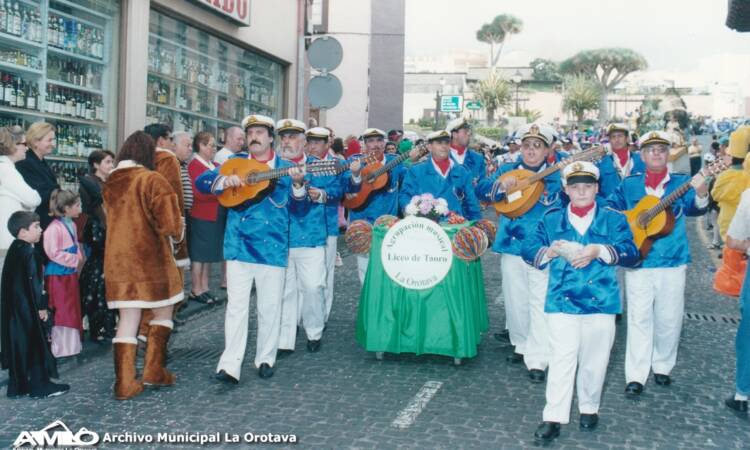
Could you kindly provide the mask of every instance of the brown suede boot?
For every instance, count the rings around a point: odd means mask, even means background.
[[[157,320],[150,324],[145,359],[143,375],[143,383],[147,386],[170,386],[174,384],[176,377],[165,368],[167,352],[167,344],[173,328],[159,324]]]
[[[116,378],[114,388],[114,395],[117,400],[126,400],[135,397],[143,391],[143,384],[136,379],[136,369],[135,364],[137,344],[133,343],[117,342],[113,342],[113,348],[115,371]]]

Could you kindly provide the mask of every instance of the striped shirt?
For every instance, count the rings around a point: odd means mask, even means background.
[[[192,209],[194,199],[193,196],[192,182],[188,173],[187,166],[188,166],[187,162],[180,162],[180,166],[182,186],[184,200],[185,214],[187,217],[187,213]]]

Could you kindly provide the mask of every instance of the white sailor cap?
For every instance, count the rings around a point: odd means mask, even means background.
[[[384,139],[388,136],[386,134],[383,130],[376,128],[369,128],[364,131],[362,135],[362,139],[366,139],[370,137],[380,137]]]
[[[516,132],[516,136],[520,138],[522,141],[527,138],[532,137],[540,139],[548,146],[553,142],[554,130],[550,127],[545,125],[535,124],[527,124],[519,128]]]
[[[448,122],[445,129],[449,133],[453,133],[451,132],[457,131],[462,128],[471,128],[471,126],[467,119],[463,117],[459,117]]]
[[[612,132],[619,131],[625,133],[626,137],[628,137],[630,132],[629,128],[626,124],[622,123],[612,123],[607,127],[606,131],[606,135],[609,136]]]
[[[285,132],[293,131],[299,133],[306,133],[306,127],[304,123],[295,119],[287,118],[279,120],[276,124],[276,130],[279,134]]]
[[[267,128],[271,131],[275,130],[274,129],[274,121],[271,117],[255,114],[246,116],[241,123],[242,128],[246,130],[248,127],[255,126],[263,126]]]
[[[437,140],[448,140],[450,139],[450,135],[448,131],[444,130],[437,130],[439,131],[434,131],[428,134],[426,138],[427,142],[431,142]]]
[[[672,142],[671,138],[669,134],[663,131],[650,131],[640,137],[640,146],[642,147],[647,145],[656,144],[663,144],[671,147]]]
[[[316,127],[309,129],[306,133],[307,139],[320,139],[327,140],[330,136],[330,132],[327,128],[321,127]]]
[[[562,173],[563,181],[563,185],[567,185],[579,183],[595,183],[598,181],[600,173],[598,168],[594,163],[586,161],[577,161],[565,166]]]

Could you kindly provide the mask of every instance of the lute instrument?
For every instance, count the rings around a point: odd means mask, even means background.
[[[654,241],[672,232],[676,221],[671,205],[690,189],[696,177],[692,177],[689,181],[685,182],[672,192],[661,199],[655,196],[649,195],[644,196],[632,209],[623,212],[626,216],[634,238],[634,242],[640,253],[642,259],[646,258],[652,247]],[[705,177],[715,175],[727,169],[727,165],[721,160],[718,160],[701,170],[699,174]]]
[[[536,204],[543,193],[545,187],[544,178],[562,169],[566,166],[577,161],[594,161],[606,155],[606,147],[598,146],[572,156],[555,164],[540,172],[534,172],[524,169],[515,169],[504,174],[496,180],[493,186],[493,197],[502,182],[514,176],[518,184],[506,192],[504,198],[493,205],[498,215],[503,215],[509,218],[516,218],[526,213]]]
[[[362,181],[359,192],[344,199],[343,204],[346,208],[356,210],[363,208],[371,194],[382,189],[389,184],[389,177],[390,171],[410,157],[410,152],[405,152],[384,165],[379,161],[372,162],[363,168],[361,173]],[[416,147],[419,151],[419,159],[427,154],[429,150],[423,145]]]
[[[218,197],[219,203],[223,206],[229,208],[240,205],[246,201],[264,197],[273,189],[275,180],[288,175],[291,169],[298,168],[306,168],[306,173],[314,176],[331,175],[341,173],[341,163],[337,160],[322,160],[307,164],[303,163],[287,167],[270,169],[267,164],[254,159],[240,158],[231,158],[221,165],[219,172],[224,176],[238,176],[242,181],[242,185],[224,190]]]

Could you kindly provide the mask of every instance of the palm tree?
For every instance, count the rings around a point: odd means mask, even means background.
[[[586,75],[573,75],[564,77],[564,86],[563,109],[571,112],[575,115],[578,123],[582,122],[584,116],[587,111],[594,111],[600,106],[600,102],[602,95],[602,89],[598,82],[592,78]]]
[[[477,32],[476,36],[478,41],[490,44],[490,66],[493,70],[497,64],[505,42],[511,35],[520,33],[522,31],[523,23],[520,19],[512,15],[507,14],[503,14],[495,17],[492,22],[484,24]],[[495,50],[495,45],[499,45],[496,53]]]
[[[493,126],[497,109],[506,107],[510,104],[512,95],[510,87],[508,82],[495,73],[491,73],[489,77],[479,82],[475,90],[475,96],[482,103],[482,107],[487,111],[487,122],[488,126]]]

